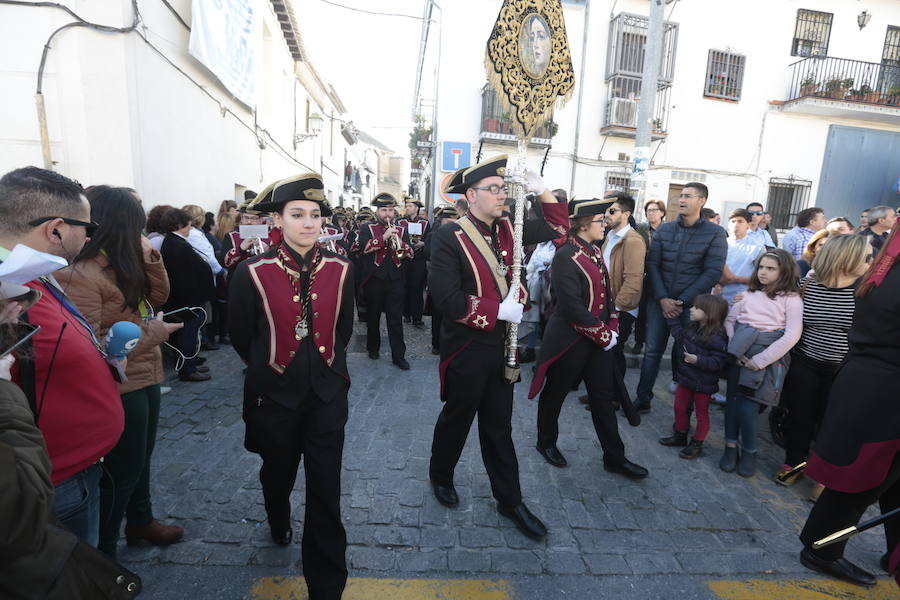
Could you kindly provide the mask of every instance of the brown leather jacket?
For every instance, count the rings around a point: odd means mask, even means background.
[[[643,237],[632,227],[627,233],[622,241],[613,248],[610,255],[610,263],[607,267],[609,272],[612,295],[619,310],[626,311],[636,308],[639,304],[642,291],[647,245]],[[609,240],[608,236],[603,242],[602,249],[604,253]]]
[[[109,268],[108,258],[102,253],[93,258],[81,261],[60,271],[56,276],[58,282],[95,330],[101,341],[112,325],[119,321],[130,321],[141,326],[142,336],[135,348],[128,354],[126,369],[127,382],[119,384],[119,394],[125,394],[152,385],[161,383],[164,378],[160,346],[168,337],[163,323],[153,320],[145,323],[138,311],[123,307],[123,297],[116,285],[114,273]],[[154,309],[159,309],[169,296],[169,284],[168,277],[159,252],[154,249],[144,266],[151,285],[147,300]]]

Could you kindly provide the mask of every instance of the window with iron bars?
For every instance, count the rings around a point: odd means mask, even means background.
[[[812,181],[802,180],[792,178],[770,178],[767,203],[768,211],[773,217],[773,224],[776,229],[790,229],[796,224],[797,216],[800,211],[807,207]]]
[[[833,14],[805,9],[798,9],[791,55],[804,57],[819,56],[827,56],[831,30]]]
[[[725,51],[709,50],[704,93],[705,96],[734,100],[740,100],[745,66],[745,56]]]
[[[882,61],[882,67],[879,88],[884,93],[890,94],[891,90],[897,90],[900,94],[900,27],[896,26],[888,26],[883,50]]]
[[[620,191],[618,192],[629,192],[630,186],[630,177],[631,173],[628,171],[607,171],[606,176],[606,184],[604,193]]]

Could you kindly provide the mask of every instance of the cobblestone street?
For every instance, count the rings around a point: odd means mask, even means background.
[[[656,443],[672,423],[672,397],[666,390],[669,372],[659,375],[653,411],[637,429],[619,419],[629,458],[649,468],[651,477],[638,484],[605,472],[591,420],[573,392],[561,414],[559,446],[571,465],[563,470],[550,467],[535,450],[536,402],[525,399],[530,368],[524,369],[526,381],[517,386],[513,428],[525,501],[551,530],[544,542],[532,542],[497,514],[475,434],[471,435],[455,476],[461,507],[448,511],[433,498],[427,476],[432,430],[439,408],[436,357],[431,356],[427,332],[406,326],[412,370],[405,373],[393,367],[384,352],[380,361],[372,361],[361,352],[350,353],[349,366],[353,380],[344,456],[342,509],[348,536],[350,577],[516,578],[526,576],[582,576],[602,586],[603,579],[639,582],[645,576],[662,576],[660,598],[666,598],[664,581],[680,576],[712,578],[771,578],[812,577],[799,563],[797,534],[810,507],[808,480],[786,489],[770,479],[782,457],[765,430],[761,435],[760,473],[747,480],[717,468],[722,445],[722,411],[712,408],[713,428],[703,457],[693,461],[680,460],[676,451]],[[283,576],[299,574],[299,534],[289,549],[274,546],[269,537],[258,479],[259,457],[244,451],[241,417],[242,362],[228,346],[208,354],[213,381],[201,384],[174,382],[163,402],[152,480],[156,518],[174,521],[186,528],[185,541],[168,548],[119,546],[120,560],[145,578],[146,598],[177,598],[166,568],[189,564],[197,574],[217,565],[234,576],[244,568]],[[884,546],[880,528],[853,539],[847,557],[874,570]],[[295,520],[303,520],[303,474],[295,490]],[[209,597],[249,598],[247,587]],[[635,389],[638,369],[628,370],[629,389]],[[350,350],[361,350],[358,337]]]

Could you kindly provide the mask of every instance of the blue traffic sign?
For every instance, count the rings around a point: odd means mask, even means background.
[[[471,144],[462,142],[452,142],[446,141],[442,143],[442,150],[441,171],[446,172],[452,172],[464,167],[471,166]]]

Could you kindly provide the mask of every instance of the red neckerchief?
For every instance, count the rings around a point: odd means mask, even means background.
[[[880,286],[893,266],[900,254],[900,234],[892,234],[893,236],[884,251],[881,255],[879,260],[872,272],[868,280],[875,286]],[[900,228],[900,220],[894,227],[895,230]]]

